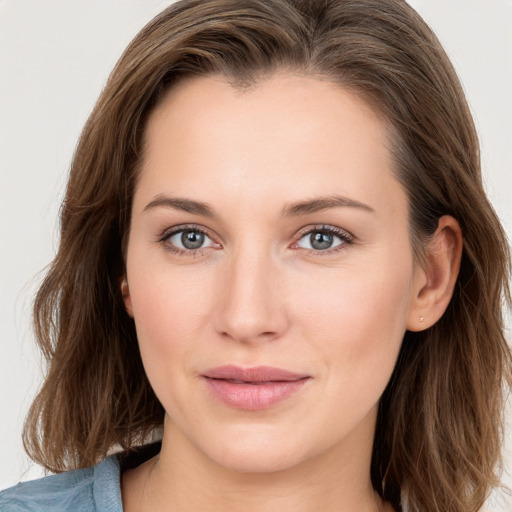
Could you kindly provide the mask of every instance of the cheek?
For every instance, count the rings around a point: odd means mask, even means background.
[[[191,382],[195,381],[197,368],[193,366],[197,359],[195,355],[198,351],[204,353],[205,344],[201,345],[201,341],[206,339],[207,335],[204,329],[208,316],[206,312],[209,299],[204,293],[204,282],[198,279],[184,279],[184,272],[171,273],[167,269],[155,267],[139,279],[132,277],[130,284],[137,335],[141,357],[146,374],[156,395],[166,411],[172,418],[192,417],[194,421],[201,421],[195,409],[191,410],[188,406],[191,390]]]
[[[188,359],[187,354],[192,353],[196,350],[200,340],[205,338],[204,330],[208,323],[208,312],[210,305],[213,286],[207,272],[193,271],[171,266],[167,263],[159,261],[150,261],[133,254],[128,266],[128,277],[135,324],[142,358],[147,374],[154,387],[158,388],[158,380],[178,378],[179,373],[171,371],[174,367],[186,368]]]
[[[204,293],[200,293],[200,288],[187,281],[183,282],[179,279],[159,276],[156,280],[145,281],[136,293],[136,297],[133,302],[135,320],[141,341],[148,339],[158,345],[162,345],[160,349],[164,350],[173,341],[179,339],[185,344],[191,341],[206,321],[205,309],[207,309],[208,299]]]
[[[313,348],[327,369],[328,378],[337,384],[329,389],[344,393],[349,389],[357,390],[352,396],[354,403],[362,399],[362,395],[368,395],[368,400],[377,400],[384,389],[394,368],[405,330],[412,285],[411,272],[407,272],[407,264],[399,270],[390,265],[383,267],[377,264],[378,270],[349,268],[338,269],[327,279],[313,283],[305,283],[302,303],[298,316],[302,318],[302,327]],[[386,268],[387,272],[381,272],[380,268]]]

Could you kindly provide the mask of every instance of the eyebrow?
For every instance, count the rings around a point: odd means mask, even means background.
[[[183,198],[173,198],[161,195],[158,195],[149,203],[144,208],[143,212],[159,207],[165,207],[203,216],[208,217],[214,217],[214,212],[212,208],[205,203]]]
[[[373,213],[376,211],[371,207],[363,203],[343,196],[334,195],[288,204],[282,211],[282,216],[288,217],[303,216],[320,211],[336,207],[352,207]],[[159,207],[165,207],[207,217],[215,217],[214,209],[205,203],[184,198],[173,198],[162,195],[158,195],[149,203],[145,207],[143,212]]]
[[[360,209],[371,213],[375,213],[375,210],[370,206],[358,201],[342,196],[335,195],[331,196],[316,198],[310,200],[293,203],[286,206],[283,210],[282,215],[285,216],[301,216],[336,207],[348,207]]]

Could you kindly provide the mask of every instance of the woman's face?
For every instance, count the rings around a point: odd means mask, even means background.
[[[407,194],[394,176],[386,125],[365,103],[338,86],[311,77],[278,74],[245,91],[237,90],[221,77],[195,78],[174,88],[150,116],[145,137],[145,155],[134,197],[127,255],[127,309],[134,317],[144,366],[150,381],[167,414],[163,440],[169,431],[191,453],[229,468],[245,471],[275,471],[331,454],[353,460],[370,457],[378,401],[391,375],[408,322],[417,277],[409,238]]]

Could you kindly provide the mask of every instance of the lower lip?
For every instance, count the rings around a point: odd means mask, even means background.
[[[306,378],[292,381],[271,381],[252,384],[248,383],[236,383],[228,380],[216,379],[205,377],[204,379],[210,390],[220,401],[233,408],[248,410],[258,410],[270,408],[278,403],[287,399],[298,393],[310,379]]]

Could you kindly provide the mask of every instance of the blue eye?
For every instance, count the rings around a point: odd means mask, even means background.
[[[193,226],[176,227],[176,228],[159,239],[169,251],[184,254],[201,254],[203,249],[212,248],[221,248],[221,246],[209,237],[203,229]],[[319,226],[304,233],[292,247],[299,248],[316,253],[327,253],[341,249],[346,245],[352,243],[353,237],[345,231],[335,227],[329,226]]]
[[[190,228],[188,229],[183,229],[174,232],[166,237],[165,240],[167,242],[175,248],[186,251],[192,251],[208,247],[215,246],[214,242],[205,233],[198,229],[194,228]]]
[[[324,228],[311,230],[306,233],[296,242],[296,246],[304,249],[318,251],[327,251],[335,248],[352,241],[351,237],[343,232],[333,228],[325,227]]]

